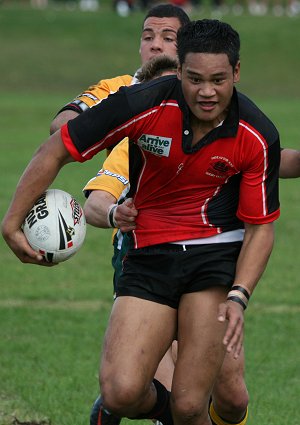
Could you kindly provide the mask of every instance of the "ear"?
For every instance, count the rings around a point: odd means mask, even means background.
[[[182,69],[180,65],[178,65],[177,70],[177,77],[180,81],[182,78]]]
[[[240,61],[238,61],[234,69],[233,78],[233,82],[235,83],[239,82],[240,78]]]

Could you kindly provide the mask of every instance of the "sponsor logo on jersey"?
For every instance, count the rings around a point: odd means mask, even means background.
[[[217,178],[225,179],[235,173],[234,167],[230,160],[228,158],[224,157],[217,156],[213,156],[210,161],[209,166],[206,172],[206,175]]]
[[[144,150],[158,156],[163,156],[168,157],[170,152],[171,142],[172,144],[172,138],[168,138],[160,136],[144,134],[138,139],[138,145]]]
[[[98,98],[90,93],[85,92],[83,93],[78,96],[77,97],[77,98],[86,97],[94,101],[97,101],[98,99]]]
[[[115,173],[110,172],[110,171],[105,169],[101,169],[97,174],[97,176],[106,175],[113,177],[120,181],[123,185],[127,185],[129,182],[125,177]]]

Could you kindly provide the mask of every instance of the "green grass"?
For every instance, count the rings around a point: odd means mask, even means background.
[[[58,425],[87,425],[90,407],[98,390],[97,376],[99,352],[111,304],[112,283],[110,231],[89,228],[84,247],[75,257],[55,268],[49,269],[20,264],[1,239],[0,244],[0,356],[0,425],[12,425],[15,417],[22,422]],[[33,11],[25,7],[21,8],[7,6],[0,9],[1,70],[0,139],[2,154],[0,158],[1,181],[0,194],[0,214],[3,216],[20,175],[37,147],[48,135],[50,123],[56,111],[66,102],[88,85],[100,79],[134,71],[139,64],[138,53],[139,33],[142,17],[139,12],[127,19],[117,18],[105,4],[98,13],[69,12],[64,10]],[[300,200],[299,181],[281,181],[281,217],[277,224],[277,241],[268,267],[254,295],[246,315],[247,380],[251,400],[249,425],[300,425],[300,419],[296,417],[298,396],[300,392],[299,345],[300,326],[299,321],[300,304],[299,269]],[[228,16],[228,20],[240,31],[242,42],[242,77],[239,88],[255,100],[272,119],[279,129],[283,146],[299,148],[300,87],[298,83],[300,64],[300,30],[299,19],[264,17],[255,18],[247,16],[239,18]],[[69,191],[83,204],[81,188],[102,164],[102,157],[98,156],[87,164],[66,166],[54,186]]]

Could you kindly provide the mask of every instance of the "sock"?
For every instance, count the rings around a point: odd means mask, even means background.
[[[246,424],[248,417],[248,408],[247,406],[246,412],[243,418],[240,422],[233,422],[227,421],[223,419],[219,416],[215,410],[212,402],[211,401],[209,408],[209,413],[212,423],[212,425],[246,425]]]
[[[170,406],[170,393],[158,380],[154,379],[153,382],[157,392],[157,399],[156,403],[150,412],[146,413],[147,414],[142,414],[130,419],[154,419],[160,421],[164,425],[173,425],[173,421]]]
[[[119,425],[122,419],[111,414],[107,410],[103,408],[102,402],[102,398],[103,397],[99,396],[94,403],[94,404],[91,411],[90,418],[90,425],[100,425],[104,424],[109,425]]]

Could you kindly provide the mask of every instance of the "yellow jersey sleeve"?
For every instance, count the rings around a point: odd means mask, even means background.
[[[91,179],[86,185],[83,190],[86,193],[92,190],[102,190],[110,193],[118,200],[124,191],[128,189],[129,181],[128,147],[128,139],[126,138],[121,141],[118,145],[116,145],[104,162],[102,167],[94,178]]]
[[[111,79],[101,80],[96,84],[91,86],[86,90],[80,94],[75,98],[75,101],[82,102],[89,108],[97,104],[101,100],[105,98],[110,94],[116,92],[122,86],[127,86],[131,85],[133,77],[129,75],[122,75],[124,76],[119,76]]]
[[[116,92],[122,86],[130,86],[133,81],[133,77],[129,75],[122,75],[111,79],[107,79],[101,80],[96,84],[91,86],[83,92],[78,95],[75,99],[68,103],[61,109],[58,111],[57,115],[61,112],[65,110],[73,110],[79,113],[81,113],[90,108],[94,106],[110,94]]]

